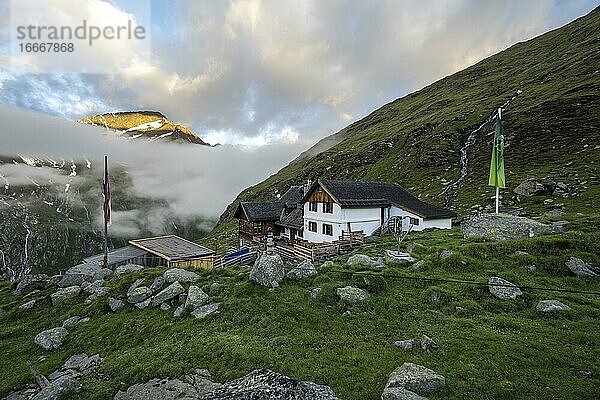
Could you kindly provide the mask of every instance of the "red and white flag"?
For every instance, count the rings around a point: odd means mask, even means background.
[[[104,173],[102,185],[103,195],[103,207],[105,223],[110,226],[111,218],[111,207],[110,188],[107,156],[105,156],[104,161]]]

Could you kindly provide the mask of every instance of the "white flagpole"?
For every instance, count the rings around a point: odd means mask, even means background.
[[[496,187],[496,200],[495,209],[497,215],[499,212],[499,187]],[[502,109],[500,108],[498,108],[498,119],[501,120]]]

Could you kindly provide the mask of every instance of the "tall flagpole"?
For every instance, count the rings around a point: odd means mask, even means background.
[[[106,268],[108,267],[108,220],[107,216],[108,210],[108,182],[108,164],[107,157],[105,154],[104,159],[104,165],[103,188],[103,199],[104,221],[104,248],[103,267]]]
[[[496,200],[495,209],[497,215],[499,212],[499,188],[500,187],[496,186]],[[498,119],[501,120],[502,109],[500,108],[498,108]]]

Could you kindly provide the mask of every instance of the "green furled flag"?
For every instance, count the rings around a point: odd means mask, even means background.
[[[501,120],[501,112],[499,109],[495,130],[491,161],[489,177],[489,186],[494,186],[498,188],[505,188],[504,156],[504,131]]]

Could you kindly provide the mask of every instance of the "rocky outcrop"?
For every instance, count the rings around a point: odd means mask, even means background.
[[[337,295],[339,296],[341,300],[350,303],[356,303],[364,301],[369,298],[369,293],[361,289],[350,286],[339,288],[336,291]]]
[[[178,379],[152,379],[145,383],[132,385],[125,391],[120,391],[115,395],[113,400],[168,400],[183,399],[187,400],[200,399],[207,393],[211,392],[219,388],[221,384],[210,381],[210,375],[207,370],[197,369],[191,374],[185,376],[182,380]]]
[[[415,393],[419,395],[425,395],[439,390],[443,388],[445,384],[445,377],[423,366],[411,363],[404,363],[403,365],[397,368],[392,372],[386,385],[386,389],[391,388],[399,387]]]
[[[63,288],[54,293],[50,296],[53,305],[57,305],[74,298],[78,296],[81,290],[80,286],[68,286],[70,287]]]
[[[581,277],[594,277],[598,275],[590,269],[588,264],[584,261],[578,258],[574,257],[570,257],[565,264],[574,275]]]
[[[35,274],[33,275],[25,275],[18,284],[14,292],[15,295],[23,296],[28,294],[35,290],[41,290],[45,288],[48,281],[48,276],[45,274]]]
[[[301,262],[298,266],[290,270],[286,275],[286,279],[296,280],[300,280],[300,279],[312,276],[319,274],[318,273],[312,262],[308,260],[304,260],[306,261]]]
[[[542,312],[546,312],[565,311],[570,310],[571,308],[565,304],[557,300],[540,300],[538,303],[537,307],[536,307],[538,311]]]
[[[192,283],[197,282],[200,278],[200,276],[194,272],[183,269],[177,268],[172,268],[164,272],[163,276],[164,280],[168,283],[178,282],[183,283]]]
[[[491,294],[496,297],[503,300],[513,300],[522,294],[521,290],[517,286],[510,282],[501,278],[497,277],[491,277],[488,282],[488,287]]]
[[[59,348],[68,334],[68,330],[62,327],[57,327],[59,328],[54,328],[43,331],[36,335],[33,342],[46,350],[51,350]]]
[[[494,240],[504,240],[525,238],[552,233],[557,230],[551,225],[546,225],[528,218],[515,216],[509,214],[501,213],[499,214],[481,214],[464,218],[461,224],[461,229],[465,238],[470,238],[479,237]]]
[[[170,285],[161,291],[152,298],[151,302],[152,306],[156,306],[162,303],[170,300],[176,297],[180,294],[185,292],[185,290],[181,284],[177,280]]]
[[[221,400],[225,399],[234,400],[298,400],[302,399],[321,400],[339,400],[331,388],[327,386],[321,385],[306,381],[296,381],[286,376],[266,369],[253,371],[245,376],[230,382],[226,383],[219,388],[206,394],[201,398],[204,400]]]
[[[58,287],[67,287],[76,285],[80,285],[85,282],[93,282],[97,280],[101,280],[109,276],[112,272],[111,270],[103,268],[100,265],[83,263],[70,268],[69,268],[58,283]]]
[[[70,376],[66,376],[58,379],[50,383],[50,385],[44,388],[31,399],[34,400],[57,400],[63,398],[68,395],[80,392],[82,388],[81,383],[76,379]]]

